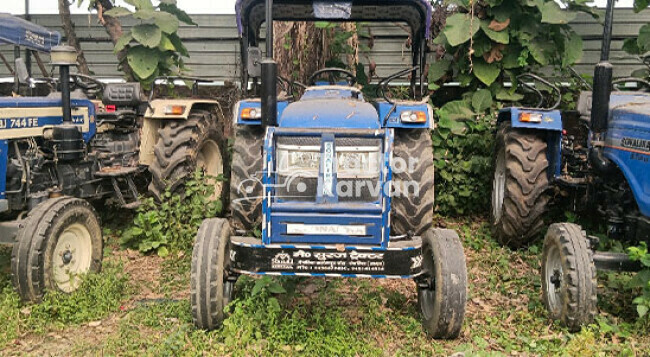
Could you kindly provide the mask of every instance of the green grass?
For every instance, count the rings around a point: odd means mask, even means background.
[[[130,356],[223,355],[244,356],[251,355],[382,356],[386,355],[407,356],[447,355],[456,352],[479,356],[497,356],[518,353],[528,355],[643,355],[650,351],[649,320],[637,321],[632,300],[636,293],[625,286],[631,277],[626,274],[599,274],[600,312],[597,323],[573,335],[549,320],[542,303],[538,271],[541,246],[537,245],[523,251],[514,252],[496,245],[481,219],[450,220],[439,218],[450,228],[456,229],[462,237],[468,260],[469,294],[466,319],[461,337],[454,341],[434,341],[427,338],[421,328],[417,311],[415,285],[409,281],[387,281],[343,279],[255,279],[244,277],[237,284],[238,299],[230,305],[231,314],[221,329],[209,332],[197,330],[193,326],[186,291],[188,282],[189,254],[170,257],[163,264],[158,293],[168,298],[130,302],[125,312],[119,309],[130,293],[137,298],[138,282],[129,288],[121,274],[121,267],[110,263],[102,274],[89,278],[81,291],[71,296],[49,296],[43,305],[23,305],[18,300],[5,273],[1,276],[0,347],[14,354],[13,340],[23,338],[46,338],[51,331],[74,333],[87,328],[85,322],[105,319],[106,327],[98,337],[82,335],[57,351],[66,355],[92,355],[96,354]],[[261,289],[253,295],[254,285],[260,285]],[[26,308],[30,309],[29,316],[21,313]],[[184,297],[175,301],[171,297],[180,295]],[[283,290],[287,293],[271,293]]]

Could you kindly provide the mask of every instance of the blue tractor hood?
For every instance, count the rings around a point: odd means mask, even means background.
[[[4,13],[0,13],[0,45],[5,45],[7,44],[20,46],[32,50],[43,52],[50,52],[52,47],[56,46],[60,43],[61,35],[55,31],[51,31],[46,28],[17,17]]]
[[[338,98],[336,99],[317,99],[303,100],[289,104],[282,114],[279,120],[279,126],[289,128],[337,128],[360,129],[380,129],[381,125],[379,121],[378,113],[373,105],[366,102],[353,99]]]

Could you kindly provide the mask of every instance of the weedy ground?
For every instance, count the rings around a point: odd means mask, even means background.
[[[573,334],[548,320],[541,300],[539,270],[540,244],[519,252],[497,246],[481,218],[453,219],[438,217],[437,223],[457,230],[463,239],[469,273],[469,293],[466,319],[461,337],[453,342],[428,340],[421,329],[417,311],[415,285],[410,281],[382,280],[292,279],[240,279],[237,285],[238,299],[231,306],[230,316],[220,330],[209,332],[196,330],[192,324],[188,298],[190,254],[180,253],[162,258],[119,248],[117,231],[107,231],[104,269],[101,274],[88,277],[81,290],[71,296],[49,295],[41,305],[23,304],[12,290],[9,271],[9,250],[0,250],[0,355],[118,355],[122,356],[209,355],[271,355],[374,356],[449,355],[459,351],[474,356],[527,355],[566,355],[585,356],[612,355],[647,356],[650,352],[650,322],[637,320],[632,300],[637,293],[625,287],[631,277],[624,274],[599,274],[599,315],[597,323]]]

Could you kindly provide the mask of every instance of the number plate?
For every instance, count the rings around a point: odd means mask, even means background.
[[[364,225],[322,225],[300,224],[289,223],[287,226],[287,234],[292,235],[334,235],[357,236],[363,236],[367,235],[366,226]]]

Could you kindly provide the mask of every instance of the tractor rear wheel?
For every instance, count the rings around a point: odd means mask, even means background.
[[[193,321],[198,328],[210,330],[220,327],[225,317],[224,309],[232,300],[233,287],[234,283],[229,277],[228,269],[230,258],[230,228],[227,220],[222,218],[212,218],[204,220],[197,234],[197,238],[193,249],[191,267],[190,298]]]
[[[460,334],[465,315],[467,286],[466,261],[462,244],[456,232],[448,229],[428,229],[422,238],[422,262],[423,274],[422,278],[426,279],[426,284],[418,283],[418,302],[420,309],[423,327],[428,336],[438,339],[455,339]]]
[[[391,212],[391,235],[402,235],[410,233],[417,236],[424,234],[431,226],[433,220],[434,200],[434,170],[433,147],[431,135],[429,129],[413,129],[405,130],[396,130],[394,142],[393,175],[393,194]]]
[[[502,123],[499,127],[496,139],[493,184],[491,196],[491,224],[493,233],[498,242],[509,247],[516,249],[531,243],[537,236],[544,225],[544,215],[547,211],[548,198],[547,191],[549,187],[548,171],[547,144],[539,134],[523,129],[512,129],[510,123]]]
[[[578,225],[565,223],[551,225],[545,237],[542,256],[542,280],[543,300],[551,318],[560,321],[573,332],[580,331],[581,327],[594,321],[597,305],[597,291],[596,268],[586,235]]]
[[[197,167],[202,169],[206,175],[213,177],[228,177],[227,141],[224,134],[224,120],[209,110],[193,109],[187,120],[177,120],[166,122],[159,130],[159,138],[154,149],[155,159],[149,167],[152,177],[152,181],[149,186],[149,191],[158,201],[162,201],[167,189],[173,194],[183,195],[185,184],[192,176]],[[227,197],[227,185],[223,184],[222,180],[217,180],[214,184],[214,191],[213,198]]]
[[[231,221],[234,228],[249,231],[260,227],[262,218],[262,203],[263,195],[262,174],[264,161],[262,151],[264,140],[264,132],[261,127],[242,126],[237,129],[233,149],[232,171],[230,185],[230,195]]]
[[[11,259],[13,282],[19,294],[24,301],[40,302],[46,290],[70,293],[74,291],[80,286],[84,274],[100,272],[103,253],[103,243],[102,232],[96,212],[87,201],[70,197],[61,197],[45,201],[32,210],[20,226],[12,252]]]

